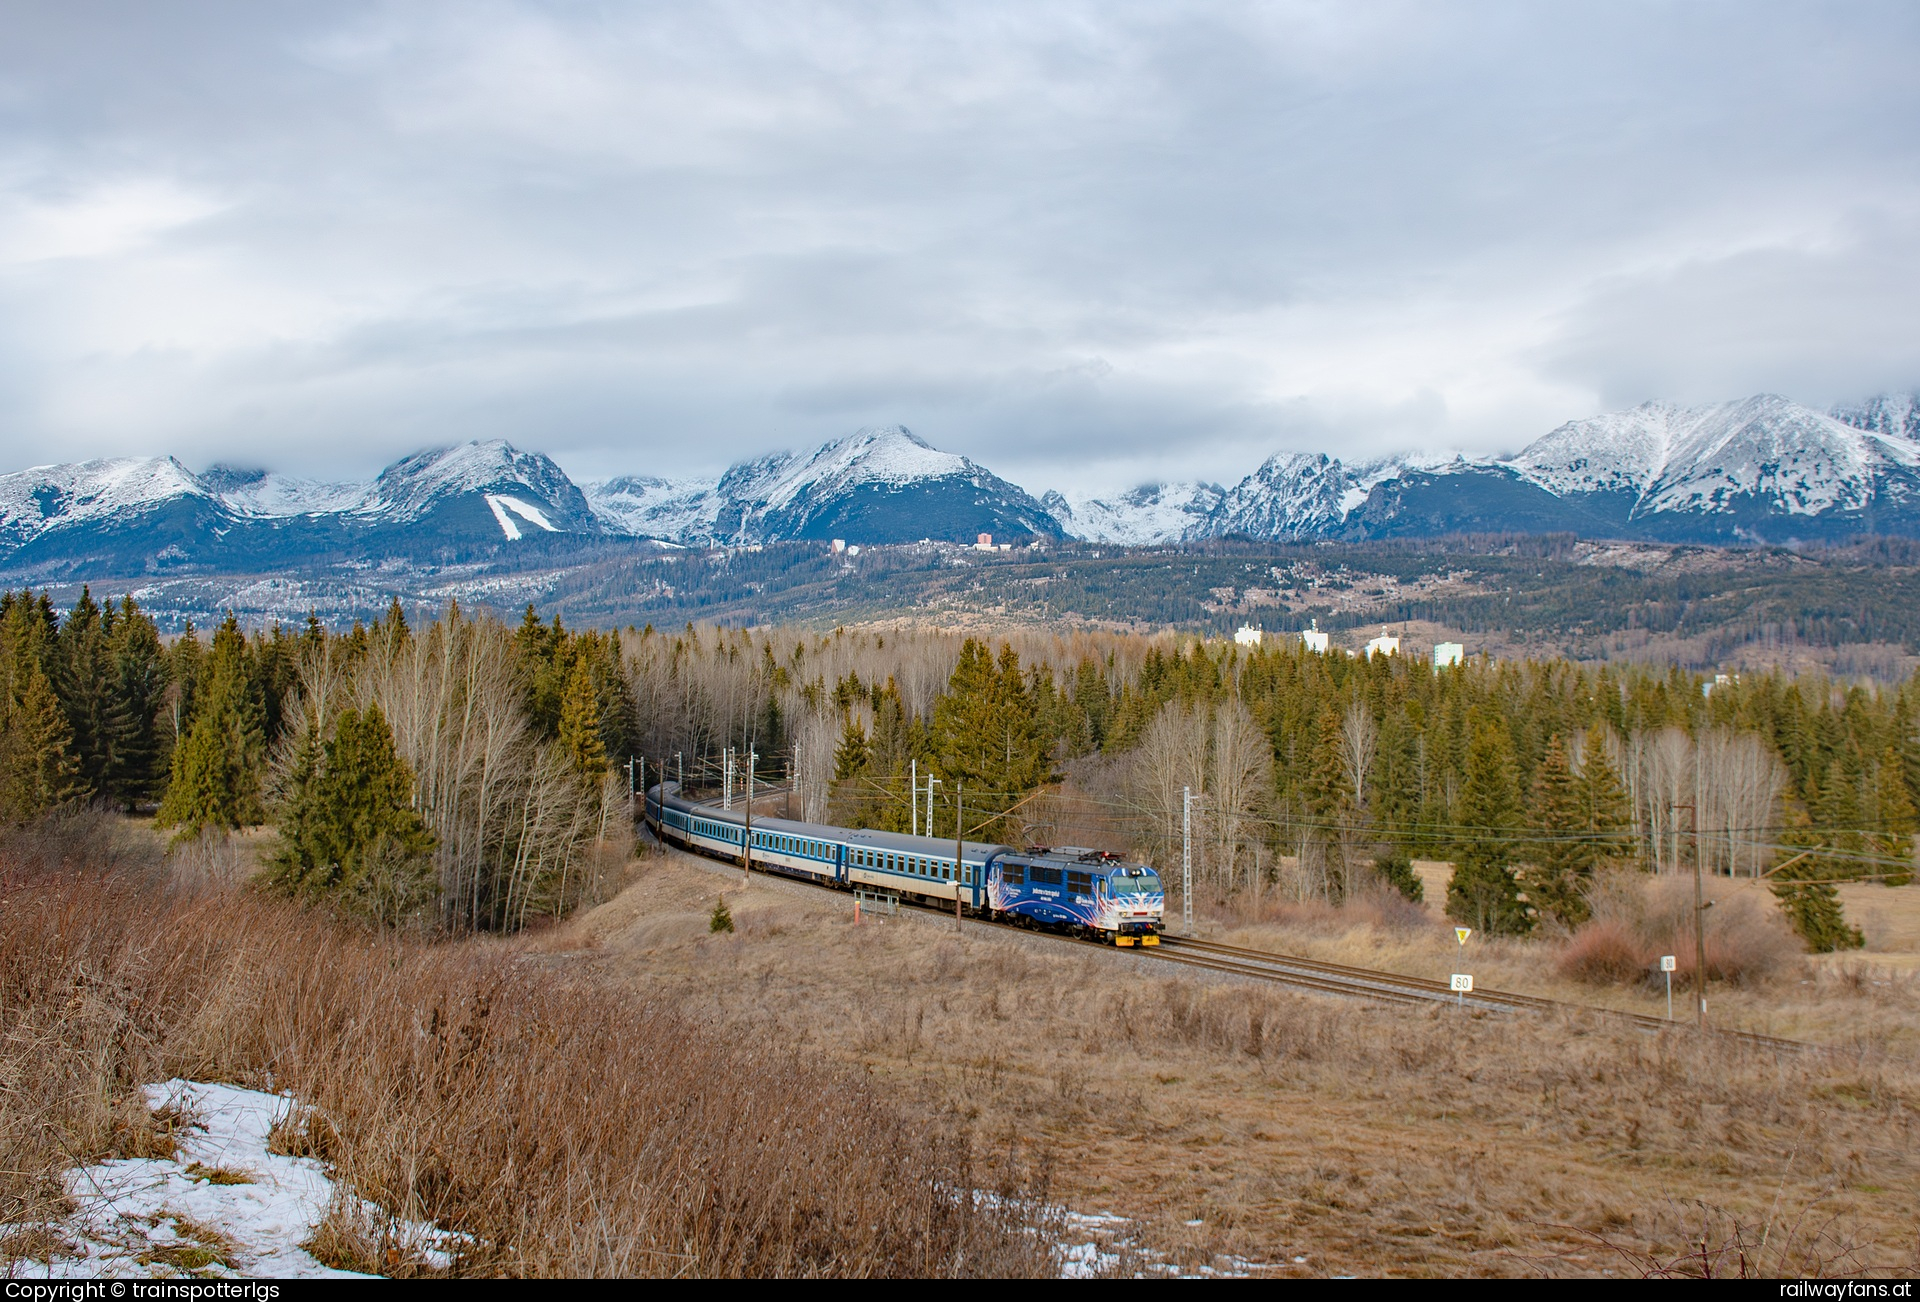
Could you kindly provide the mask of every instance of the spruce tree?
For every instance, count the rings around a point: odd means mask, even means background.
[[[351,910],[393,925],[428,901],[432,892],[428,857],[435,841],[412,806],[413,777],[396,751],[390,726],[376,704],[363,711],[344,709],[323,743],[318,722],[311,719],[297,746],[280,812],[280,837],[272,857],[269,881],[304,898],[335,898]]]
[[[560,709],[558,725],[558,742],[577,775],[589,783],[596,783],[608,771],[608,761],[602,737],[600,706],[587,660],[584,656],[577,656],[567,682]]]
[[[196,693],[193,722],[184,743],[175,749],[168,788],[156,818],[156,827],[177,829],[176,840],[191,838],[206,829],[229,831],[260,824],[264,818],[261,791],[266,755],[263,709],[248,662],[248,647],[231,613],[217,632],[204,668],[204,683]]]
[[[1424,899],[1424,885],[1412,866],[1411,858],[1403,848],[1397,846],[1379,851],[1374,861],[1374,870],[1383,882],[1411,902],[1418,903]]]
[[[106,792],[128,808],[153,797],[162,784],[164,750],[159,727],[166,689],[166,656],[155,624],[127,595],[115,622],[112,636],[113,688],[109,725],[112,738],[112,761]]]
[[[1510,868],[1515,832],[1520,820],[1517,767],[1506,728],[1498,718],[1483,718],[1474,724],[1468,745],[1465,778],[1459,803],[1455,869],[1448,887],[1447,914],[1488,934],[1523,934],[1532,929],[1533,918]]]
[[[70,749],[80,787],[92,794],[106,794],[114,764],[111,718],[114,688],[109,628],[104,627],[101,610],[91,597],[90,588],[83,586],[82,593],[61,627],[53,649],[53,683],[65,713],[71,738]]]
[[[1600,737],[1589,735],[1579,775],[1583,825],[1588,833],[1592,851],[1588,869],[1606,861],[1619,859],[1631,853],[1632,818],[1628,795]]]
[[[1917,827],[1915,807],[1907,788],[1902,758],[1896,746],[1889,745],[1884,750],[1873,776],[1874,832],[1871,849],[1879,856],[1904,863],[1904,868],[1881,867],[1879,871],[1888,886],[1902,886],[1911,882],[1915,832]]]
[[[22,823],[52,806],[73,797],[82,790],[69,749],[69,726],[35,648],[45,640],[44,628],[24,608],[11,612],[0,628],[0,820]]]
[[[1531,822],[1539,837],[1533,848],[1533,866],[1526,876],[1528,900],[1567,926],[1577,926],[1590,916],[1585,893],[1591,870],[1593,856],[1581,787],[1571,768],[1561,736],[1553,735],[1536,770],[1531,805]]]
[[[1863,947],[1864,941],[1861,931],[1846,923],[1836,888],[1830,882],[1807,879],[1817,877],[1822,870],[1817,860],[1811,864],[1804,861],[1783,867],[1775,876],[1771,887],[1793,927],[1802,937],[1810,951],[1818,953]]]

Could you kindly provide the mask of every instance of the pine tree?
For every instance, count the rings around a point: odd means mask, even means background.
[[[1342,735],[1340,718],[1330,706],[1321,711],[1315,731],[1314,759],[1302,786],[1307,810],[1313,821],[1313,838],[1319,843],[1326,862],[1326,880],[1329,894],[1337,900],[1345,894],[1351,865],[1346,862],[1345,848],[1356,813],[1356,804],[1341,755]]]
[[[1465,778],[1459,803],[1455,869],[1448,888],[1447,914],[1488,934],[1523,934],[1532,929],[1533,918],[1510,869],[1513,834],[1519,822],[1518,774],[1505,724],[1496,718],[1483,718],[1474,725],[1468,747]]]
[[[183,744],[191,725],[205,660],[204,650],[192,621],[188,620],[168,651],[167,662],[167,686],[163,712],[162,749],[169,758],[176,747]]]
[[[843,782],[865,775],[870,759],[870,749],[866,733],[850,715],[844,721],[841,737],[835,752],[835,780]]]
[[[719,897],[710,916],[709,926],[710,934],[733,933],[736,927],[724,897]]]

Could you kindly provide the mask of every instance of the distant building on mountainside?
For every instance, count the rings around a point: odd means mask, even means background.
[[[1234,639],[1236,644],[1248,647],[1256,647],[1261,644],[1263,636],[1263,629],[1249,625],[1243,625],[1235,632]]]
[[[1435,670],[1462,663],[1464,657],[1464,648],[1462,644],[1451,642],[1444,642],[1435,645],[1432,655],[1433,666]]]
[[[973,549],[980,551],[996,551],[991,533],[979,533]]]
[[[1329,646],[1329,635],[1317,629],[1317,618],[1310,629],[1301,633],[1301,639],[1308,651],[1318,654],[1326,654]]]
[[[1376,655],[1385,656],[1398,655],[1400,648],[1400,638],[1389,634],[1383,626],[1382,635],[1367,642],[1365,652],[1367,659]]]

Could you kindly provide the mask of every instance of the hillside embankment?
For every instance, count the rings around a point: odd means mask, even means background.
[[[1055,1200],[1077,1211],[1127,1217],[1140,1248],[1186,1269],[1254,1269],[1263,1274],[1630,1274],[1690,1266],[1704,1234],[1722,1272],[1742,1249],[1768,1273],[1911,1269],[1917,1254],[1910,1212],[1920,1194],[1920,1063],[1858,1042],[1834,1052],[1780,1055],[1680,1029],[1652,1037],[1584,1018],[1557,1020],[1381,1008],[1171,971],[1153,961],[925,914],[855,920],[847,897],[761,877],[744,886],[738,870],[674,852],[654,854],[620,896],[534,941],[548,963],[601,987],[666,999],[740,1041],[799,1044],[862,1073],[885,1098],[965,1132],[1012,1165],[1048,1163]],[[1880,988],[1836,982],[1814,986],[1832,1016],[1886,998]],[[709,915],[724,896],[736,931],[713,935]]]
[[[875,1081],[803,1039],[741,1034],[666,982],[620,986],[535,956],[526,943],[479,939],[431,943],[342,921],[159,859],[152,837],[115,819],[89,817],[0,839],[0,1272],[30,1275],[69,1268],[82,1249],[63,1232],[80,1196],[64,1175],[107,1159],[173,1158],[195,1120],[154,1106],[153,1085],[169,1081],[224,1082],[285,1096],[274,1151],[321,1160],[333,1177],[381,1210],[317,1228],[303,1249],[326,1265],[391,1274],[723,1276],[1027,1275],[1054,1269],[1049,1241],[1028,1232],[1035,1206],[964,1145],[965,1128],[902,1106]],[[454,1258],[440,1263],[405,1251],[397,1235],[410,1222],[441,1227]],[[190,1269],[217,1273],[248,1266],[212,1235],[201,1236]],[[178,1274],[184,1267],[174,1244],[118,1263],[133,1273]],[[975,1201],[955,1196],[964,1187],[994,1195]]]

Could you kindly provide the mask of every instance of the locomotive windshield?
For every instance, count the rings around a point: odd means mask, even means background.
[[[1116,896],[1123,895],[1159,893],[1162,889],[1160,878],[1150,870],[1134,866],[1115,870],[1109,879],[1109,890]]]

